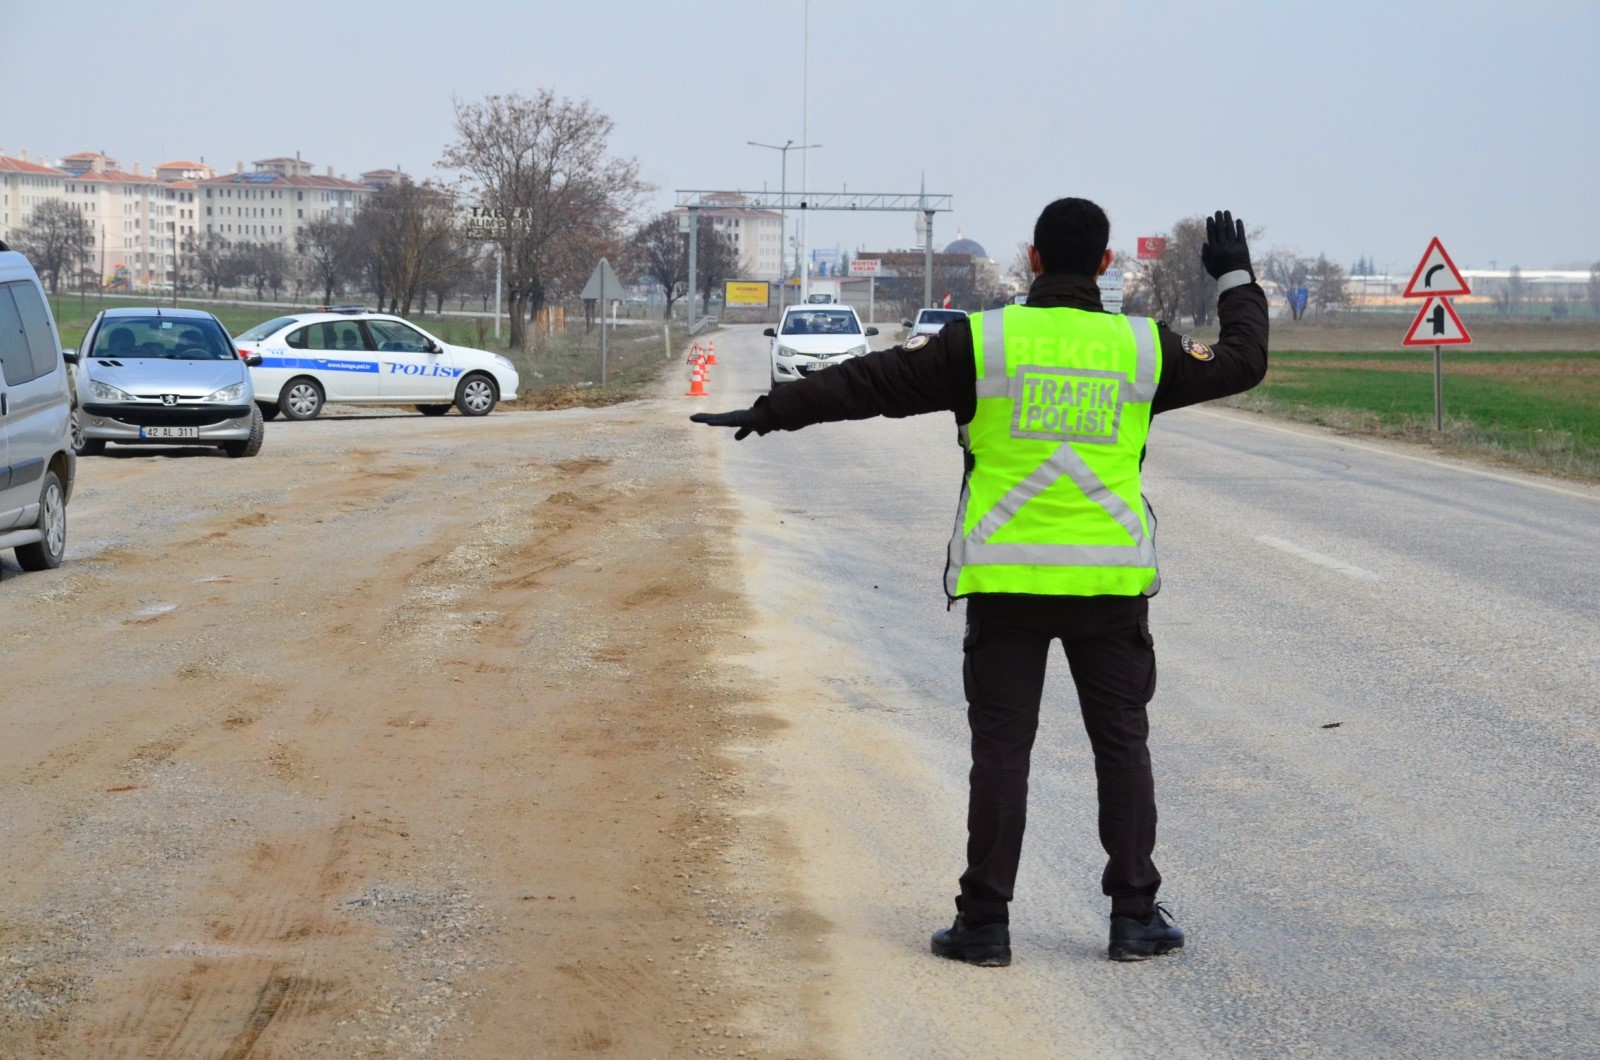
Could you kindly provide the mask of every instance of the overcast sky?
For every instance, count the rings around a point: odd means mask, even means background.
[[[1226,206],[1266,232],[1257,247],[1285,246],[1350,264],[1360,255],[1407,272],[1436,233],[1462,267],[1579,267],[1600,257],[1600,4],[1591,0],[1498,2],[1079,2],[1075,0],[811,0],[809,117],[811,190],[898,191],[951,193],[956,210],[935,220],[940,247],[960,230],[1006,266],[1044,202],[1061,195],[1087,195],[1107,207],[1118,249],[1185,217]],[[34,158],[102,148],[125,166],[201,156],[217,168],[289,153],[346,174],[393,165],[428,176],[453,132],[452,100],[546,88],[590,102],[615,120],[614,151],[637,158],[664,208],[677,188],[778,188],[779,155],[745,143],[802,141],[802,0],[635,2],[284,0],[249,6],[194,0],[106,3],[77,0],[0,0],[5,56],[0,63],[0,149]],[[903,247],[914,243],[912,215],[817,215],[809,223],[812,246]],[[800,188],[800,155],[790,151],[790,188]]]

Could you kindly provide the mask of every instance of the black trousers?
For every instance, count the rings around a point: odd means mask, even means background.
[[[1157,819],[1150,759],[1146,707],[1156,688],[1156,666],[1145,597],[1066,598],[983,593],[968,598],[964,659],[964,679],[972,741],[967,859],[958,904],[971,925],[1006,920],[1018,868],[1025,825],[1030,757],[1037,729],[1048,654],[1052,640],[1062,641],[1094,756],[1099,802],[1099,836],[1108,859],[1101,883],[1114,915],[1149,916],[1162,878],[1152,861]]]

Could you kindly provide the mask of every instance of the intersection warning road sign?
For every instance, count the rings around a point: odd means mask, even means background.
[[[1414,298],[1463,295],[1470,293],[1470,289],[1438,238],[1434,237],[1403,293],[1403,297]]]
[[[1406,346],[1418,346],[1467,345],[1472,341],[1449,299],[1442,297],[1431,297],[1425,303],[1402,342]]]

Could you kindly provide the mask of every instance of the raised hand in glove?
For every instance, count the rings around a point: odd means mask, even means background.
[[[1202,264],[1211,277],[1218,279],[1230,272],[1241,270],[1248,272],[1254,280],[1243,220],[1234,220],[1230,211],[1219,211],[1206,221],[1207,242],[1201,248]]]
[[[715,427],[726,427],[737,428],[734,438],[738,441],[755,431],[756,414],[754,408],[722,413],[700,413],[690,416],[691,421]]]

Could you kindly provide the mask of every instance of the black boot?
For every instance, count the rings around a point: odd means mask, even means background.
[[[1170,912],[1164,905],[1157,904],[1148,918],[1143,920],[1127,916],[1112,915],[1110,919],[1110,933],[1108,956],[1114,961],[1139,961],[1180,949],[1184,947],[1184,932],[1168,919]]]
[[[951,928],[938,930],[932,937],[932,952],[938,956],[979,966],[992,967],[1009,966],[1011,959],[1008,924],[1004,922],[986,924],[975,928],[967,927],[964,913],[958,913]]]

